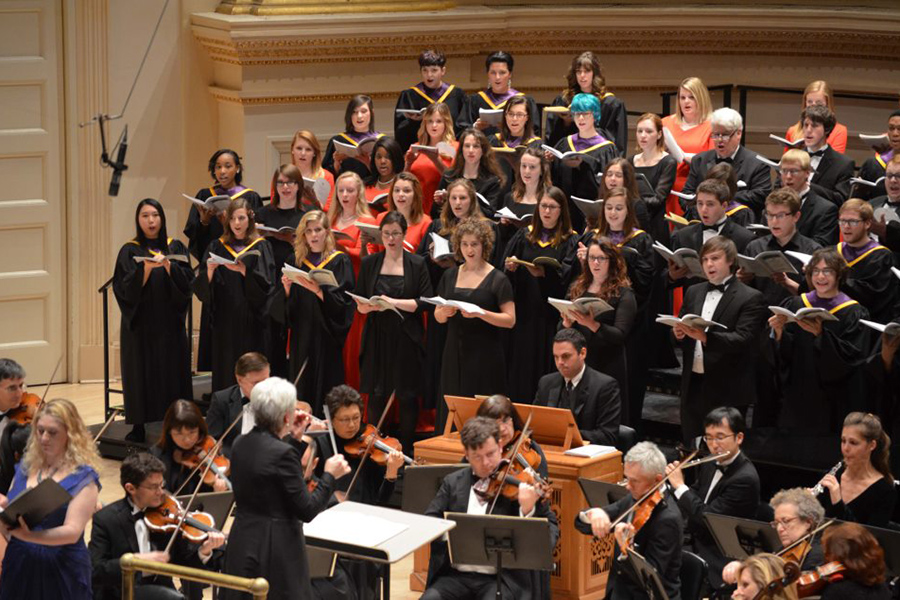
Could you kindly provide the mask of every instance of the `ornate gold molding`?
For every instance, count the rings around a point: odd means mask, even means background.
[[[274,15],[346,14],[351,13],[399,12],[445,10],[454,7],[457,2],[449,0],[418,0],[414,1],[392,0],[342,0],[342,3],[332,2],[321,2],[314,0],[222,0],[216,9],[216,13],[227,14]]]

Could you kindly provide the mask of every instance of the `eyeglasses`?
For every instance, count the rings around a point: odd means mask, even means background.
[[[296,183],[298,182],[290,181],[277,181],[275,186],[282,187],[292,187],[299,184]]]
[[[796,213],[779,213],[775,214],[767,212],[766,211],[765,215],[768,220],[773,221],[777,221],[785,219],[790,216]]]
[[[508,114],[507,112],[507,117],[511,119],[524,119],[528,117],[527,113],[523,112],[509,112]]]
[[[725,435],[719,434],[721,435],[714,436],[704,435],[703,440],[708,444],[713,442],[720,443],[727,439],[735,436],[735,434],[729,434]]]
[[[862,223],[863,221],[859,219],[839,219],[838,222],[840,226],[850,226],[855,227]]]
[[[593,262],[600,263],[609,261],[609,257],[605,255],[601,255],[599,256],[588,256],[587,259],[589,262]]]
[[[802,170],[798,169],[779,169],[779,173],[783,176],[795,176],[800,174]]]
[[[829,268],[825,268],[821,269],[815,268],[810,272],[814,276],[819,275],[832,276],[836,275],[836,270]]]
[[[400,238],[404,235],[402,231],[396,231],[390,232],[386,231],[382,231],[381,234],[382,238],[393,239]]]
[[[727,133],[712,133],[709,137],[713,140],[726,140],[730,138],[735,135],[736,131],[734,131]]]
[[[361,422],[361,415],[358,415],[354,417],[345,417],[338,419],[334,419],[334,423],[339,423],[343,425],[347,425]]]
[[[582,112],[573,112],[572,115],[574,117],[582,117],[589,118],[587,117],[593,118],[593,113],[589,111],[586,111]]]
[[[165,488],[165,482],[161,482],[157,484],[148,484],[144,483],[137,487],[139,487],[153,491],[163,491]]]
[[[885,174],[885,180],[893,181],[898,180],[900,180],[900,173],[888,173],[890,174]]]
[[[543,211],[554,211],[562,209],[559,205],[555,204],[551,205],[542,203],[543,204],[539,204],[539,209]]]
[[[780,525],[780,527],[787,528],[795,521],[799,519],[799,517],[792,517],[792,518],[780,520],[774,520],[769,523],[772,528],[777,529]]]

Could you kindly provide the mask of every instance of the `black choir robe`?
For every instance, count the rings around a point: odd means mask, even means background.
[[[267,320],[276,274],[271,247],[265,239],[260,237],[238,251],[221,239],[212,241],[204,254],[193,288],[199,299],[209,306],[213,345],[212,366],[212,392],[218,391],[235,384],[234,367],[237,360],[244,353],[253,351],[264,353],[270,348]],[[245,276],[221,266],[217,267],[211,281],[207,278],[207,263],[210,253],[229,259],[241,258],[246,268]],[[255,250],[259,255],[249,254]]]
[[[887,221],[885,238],[878,240],[884,245],[889,248],[894,255],[895,264],[900,266],[900,222],[894,221]],[[891,208],[900,215],[900,209],[898,209],[898,203],[892,203],[887,195],[883,195],[872,199],[870,202],[874,210],[885,207],[888,211]]]
[[[395,109],[405,109],[420,110],[433,104],[441,102],[447,105],[450,111],[455,132],[458,134],[462,129],[460,125],[463,119],[467,117],[467,101],[465,91],[452,84],[447,84],[445,89],[433,90],[425,86],[422,81],[400,92]],[[413,120],[395,110],[394,117],[394,136],[404,153],[408,150],[409,146],[417,142],[421,121]]]
[[[771,338],[774,354],[768,355],[777,370],[782,391],[781,398],[782,405],[778,420],[778,426],[800,433],[813,434],[836,433],[840,431],[844,417],[851,411],[859,410],[866,411],[869,400],[864,396],[862,387],[861,366],[866,357],[868,345],[868,334],[865,326],[859,323],[860,318],[868,318],[868,311],[859,303],[843,294],[836,305],[830,311],[839,321],[824,321],[822,335],[814,336],[792,323],[785,325],[780,343]],[[793,311],[812,305],[808,293],[789,298],[782,306]]]
[[[552,345],[558,319],[558,311],[548,303],[548,298],[565,298],[571,279],[573,264],[577,261],[576,250],[577,235],[570,234],[554,246],[551,241],[534,243],[529,238],[533,226],[518,230],[507,246],[504,261],[512,256],[530,262],[539,257],[548,257],[557,260],[562,266],[562,270],[544,267],[544,277],[533,277],[525,266],[521,265],[513,272],[505,271],[513,287],[516,310],[516,324],[509,333],[507,350],[508,396],[515,402],[529,402],[534,396],[540,377],[553,369]]]
[[[554,184],[565,192],[568,197],[575,196],[585,199],[593,200],[598,198],[600,189],[597,174],[604,172],[608,163],[618,156],[618,150],[612,141],[605,139],[599,143],[578,152],[582,162],[576,167],[568,166],[565,161],[554,158],[552,165],[552,179]],[[585,226],[585,217],[579,208],[570,200],[570,212],[573,228],[577,231],[583,231]],[[555,149],[563,153],[575,150],[575,142],[576,134],[562,139],[556,144]]]
[[[765,199],[772,190],[770,167],[758,159],[755,153],[741,146],[737,151],[731,163],[738,181],[745,183],[742,188],[739,184],[739,189],[735,195],[734,200],[751,207],[758,222],[765,209]],[[692,160],[688,177],[682,192],[686,194],[695,194],[700,183],[705,180],[709,170],[717,164],[717,154],[715,150],[709,150],[696,154]]]
[[[895,311],[900,289],[900,281],[890,268],[896,266],[893,253],[884,246],[873,243],[872,247],[858,257],[851,259],[846,243],[839,242],[836,247],[838,251],[847,261],[850,271],[846,281],[841,287],[848,295],[861,303],[867,310],[871,318],[880,323],[887,323],[896,316]]]
[[[500,110],[504,109],[509,98],[515,96],[522,96],[526,98],[528,110],[534,129],[533,135],[541,137],[541,123],[539,111],[533,98],[529,96],[510,88],[511,95],[500,101],[495,98],[489,89],[470,94],[467,99],[467,116],[460,119],[460,129],[456,132],[458,137],[465,128],[473,126],[479,117],[481,109],[490,110]],[[500,130],[497,126],[490,126],[481,131],[489,138]],[[530,131],[525,133],[530,136]]]
[[[628,131],[627,111],[624,102],[612,93],[607,91],[598,96],[601,106],[601,119],[599,128],[604,131],[603,136],[614,141],[620,157],[627,155]],[[550,112],[546,117],[547,124],[546,128],[547,144],[553,146],[561,139],[578,131],[573,121],[569,126],[556,114]],[[559,95],[552,101],[551,106],[569,106],[570,102],[563,95]]]
[[[743,254],[752,258],[765,251],[777,251],[781,252],[792,251],[811,255],[816,250],[822,247],[819,243],[795,231],[795,234],[786,245],[781,246],[776,238],[770,234],[752,241],[747,246]],[[755,276],[748,285],[762,292],[765,306],[780,305],[792,295],[785,288],[775,282],[769,277]],[[785,253],[786,258],[797,271],[796,274],[786,274],[788,278],[800,284],[799,292],[805,291],[807,284],[803,273],[804,265],[800,260]]]
[[[494,213],[502,207],[502,188],[500,178],[488,172],[478,174],[478,178],[469,181],[474,185],[476,192],[483,197],[487,204],[479,198],[478,201],[480,209],[485,216],[492,218]],[[450,174],[450,169],[442,175],[437,190],[445,190],[454,181],[463,177],[462,175],[454,176]]]
[[[543,144],[541,138],[534,136],[526,136],[515,140],[503,138],[502,132],[498,132],[489,137],[490,145],[494,148],[498,163],[504,175],[505,180],[501,188],[500,201],[500,208],[504,205],[505,198],[510,193],[515,182],[521,156],[527,147],[539,147]]]
[[[839,236],[838,217],[838,207],[817,194],[814,190],[808,189],[806,193],[802,195],[801,215],[797,225],[798,231],[803,235],[814,240],[822,247],[835,245],[838,241]]]
[[[858,183],[852,186],[851,193],[851,197],[867,200],[886,194],[884,178],[887,163],[892,159],[896,151],[893,150],[883,154],[878,154],[866,160],[860,168],[858,176],[859,178],[876,184],[875,187]]]
[[[810,188],[820,196],[830,201],[838,207],[850,197],[850,179],[854,176],[855,170],[854,161],[848,157],[827,146],[810,181]]]
[[[121,311],[120,333],[122,382],[126,417],[126,422],[137,424],[162,420],[169,405],[175,400],[192,396],[190,349],[186,327],[186,316],[191,300],[194,275],[189,263],[172,260],[169,274],[164,267],[155,267],[144,285],[144,264],[135,262],[135,257],[149,257],[154,254],[180,255],[187,257],[187,249],[180,241],[169,239],[166,247],[153,250],[141,246],[135,241],[128,242],[121,248],[116,263],[113,279],[113,291]]]
[[[323,154],[322,167],[332,173],[336,179],[341,174],[349,171],[357,173],[364,180],[371,175],[369,169],[370,165],[368,161],[364,162],[355,157],[348,157],[342,161],[340,170],[336,170],[334,164],[334,154],[336,151],[335,141],[354,146],[358,146],[369,141],[376,141],[385,134],[377,132],[370,132],[363,134],[351,134],[344,132],[332,137],[329,141]]]
[[[351,261],[348,255],[339,251],[335,251],[315,267],[307,259],[297,268],[306,271],[316,268],[331,270],[339,283],[338,287],[322,286],[323,300],[301,286],[292,284],[290,294],[285,300],[284,289],[280,286],[276,292],[275,315],[283,315],[290,331],[290,353],[289,376],[293,382],[303,364],[307,363],[305,371],[297,384],[298,398],[310,403],[316,416],[323,416],[322,406],[325,395],[334,387],[344,382],[344,369],[342,350],[355,313],[355,303],[345,292],[354,289],[355,279]],[[295,258],[291,257],[287,264],[297,267]]]
[[[188,248],[195,259],[202,261],[205,252],[209,244],[223,235],[224,229],[220,218],[216,216],[212,217],[208,224],[204,225],[201,220],[199,211],[192,202],[189,213],[183,232],[188,240]],[[208,305],[204,301],[201,306],[200,323],[200,330],[197,355],[197,367],[199,371],[212,370],[212,345],[210,315]],[[253,189],[246,188],[230,196],[232,199],[243,198],[248,201],[254,211],[261,207],[261,198]],[[196,198],[205,200],[213,196],[226,193],[220,188],[215,186],[202,189],[197,193]]]

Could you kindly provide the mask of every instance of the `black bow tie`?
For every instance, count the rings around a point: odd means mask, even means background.
[[[717,463],[716,466],[716,470],[723,474],[723,476],[730,465],[724,465]]]
[[[825,151],[824,149],[813,152],[808,150],[807,149],[808,155],[809,153],[810,158],[815,157],[821,157],[824,155]]]
[[[722,158],[717,156],[715,159],[715,164],[727,163],[728,164],[733,164],[733,158],[731,157]]]
[[[143,519],[145,515],[144,516],[144,511],[136,511],[138,512],[134,512],[130,515],[132,523],[135,523]]]
[[[724,294],[728,284],[727,282],[720,284],[714,284],[710,281],[708,284],[708,292],[714,291],[718,291]]]
[[[707,225],[703,224],[702,226],[702,230],[705,231],[709,230],[714,231],[718,233],[720,229],[723,225],[723,223],[717,223],[719,224]]]

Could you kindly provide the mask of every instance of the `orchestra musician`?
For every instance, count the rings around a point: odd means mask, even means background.
[[[761,598],[760,594],[772,583],[785,577],[785,561],[780,557],[766,552],[748,557],[744,561],[736,563],[736,580],[737,588],[731,596],[733,600],[756,600]],[[796,581],[767,594],[761,597],[770,600],[797,600],[798,596]]]
[[[225,559],[225,573],[244,577],[265,577],[270,585],[268,597],[275,600],[291,600],[311,597],[311,592],[302,522],[308,522],[314,518],[322,505],[321,496],[330,496],[336,479],[345,475],[351,470],[341,454],[319,462],[320,474],[317,487],[312,495],[308,492],[301,459],[306,446],[300,441],[309,423],[309,414],[297,411],[296,388],[288,381],[278,378],[270,378],[256,385],[250,396],[255,425],[252,431],[236,440],[233,449],[233,474],[236,511]],[[225,600],[235,600],[244,596],[230,590],[221,595]]]
[[[174,494],[183,488],[187,493],[192,491],[199,481],[200,473],[195,471],[192,475],[194,463],[200,459],[200,447],[204,446],[209,435],[206,421],[196,403],[186,400],[178,400],[171,404],[165,415],[162,434],[156,444],[149,451],[162,461],[165,467],[166,489]],[[202,484],[201,491],[225,491],[228,487],[225,477],[227,473],[218,474],[213,470],[214,480],[211,486],[206,483]]]
[[[0,532],[9,544],[2,562],[2,577],[0,581],[0,600],[59,600],[90,600],[92,596],[90,556],[83,537],[85,527],[96,509],[100,485],[97,470],[100,464],[100,457],[74,404],[67,399],[55,399],[46,403],[34,416],[33,427],[22,461],[17,465],[14,479],[8,497],[0,495],[0,508],[5,508],[20,495],[47,479],[54,479],[72,498],[31,528],[20,518],[18,527],[12,529],[0,523]]]
[[[34,411],[40,402],[40,398],[25,391],[26,387],[25,379],[26,373],[23,367],[13,359],[0,358],[0,426],[0,494],[7,493],[15,472],[16,463],[24,450],[30,433],[30,427],[20,424],[20,420],[30,422]],[[19,419],[13,419],[16,415],[21,415]]]
[[[886,584],[886,569],[884,551],[870,532],[857,523],[843,523],[828,528],[823,537],[823,544],[826,564],[834,562],[839,565],[839,573],[829,581],[821,594],[821,600],[888,600],[892,596]]]
[[[237,383],[230,387],[212,394],[206,417],[208,432],[213,438],[219,439],[238,416],[242,415],[240,420],[225,438],[221,446],[222,452],[226,457],[230,457],[232,444],[238,436],[249,432],[254,426],[252,412],[249,407],[250,398],[253,387],[260,382],[270,377],[270,366],[266,357],[256,352],[250,352],[241,356],[235,364],[235,376]]]
[[[166,500],[165,466],[158,458],[146,453],[137,453],[126,457],[120,465],[120,482],[125,492],[124,497],[104,507],[93,516],[89,549],[91,557],[94,600],[117,600],[122,597],[122,574],[119,557],[128,552],[143,560],[217,570],[220,556],[212,560],[214,551],[225,544],[225,535],[220,531],[210,531],[201,543],[195,543],[178,534],[170,552],[164,551],[171,534],[151,530],[145,520],[145,512],[159,507]],[[138,571],[135,575],[135,588],[143,588],[160,586],[174,589],[172,579],[164,576],[144,575]],[[225,524],[216,524],[219,528]]]
[[[618,523],[613,531],[612,521],[635,506],[635,502],[642,498],[663,480],[666,469],[666,458],[655,444],[645,441],[637,444],[629,450],[624,459],[624,471],[628,495],[604,508],[590,508],[579,513],[575,520],[575,528],[584,534],[602,538],[613,532],[618,540],[632,539],[634,547],[657,572],[670,600],[680,600],[680,577],[682,546],[682,517],[677,505],[666,491],[659,490],[650,496],[633,511],[633,519]],[[623,562],[615,560],[607,585],[607,598],[611,600],[646,600],[650,598],[643,585],[630,577]],[[616,555],[622,554],[621,548],[617,546]]]
[[[432,517],[443,518],[446,512],[458,512],[480,515],[488,514],[492,500],[479,494],[487,489],[491,476],[498,472],[503,454],[500,445],[500,429],[495,419],[476,415],[464,424],[460,436],[468,466],[445,477],[437,494],[428,507],[425,514]],[[466,600],[470,599],[489,600],[496,595],[496,570],[492,567],[461,565],[451,566],[446,542],[439,540],[432,543],[426,589],[421,600]],[[560,534],[556,517],[546,502],[541,502],[538,490],[526,483],[519,483],[516,500],[502,495],[498,498],[492,514],[513,517],[530,517],[547,519],[550,526],[550,546],[554,547]],[[502,573],[502,597],[530,600],[539,598],[539,584],[531,571],[516,569],[504,569]]]
[[[499,428],[499,444],[504,455],[512,450],[524,428],[524,424],[519,414],[508,397],[499,394],[490,396],[482,401],[477,410],[476,416],[492,418],[496,420]],[[544,479],[548,479],[548,465],[542,449],[537,442],[529,438],[530,446],[540,458],[538,466],[532,468]]]

